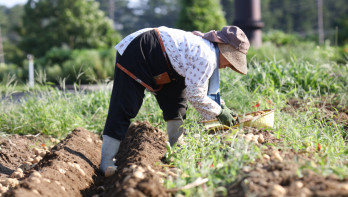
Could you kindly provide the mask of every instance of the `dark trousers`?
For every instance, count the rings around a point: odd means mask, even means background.
[[[108,113],[104,128],[103,135],[107,135],[119,140],[123,140],[130,124],[130,119],[136,117],[143,102],[145,87],[144,87],[121,70],[115,66],[114,83]],[[154,31],[149,31],[140,35],[132,41],[125,51],[122,56],[117,53],[116,62],[121,64],[142,80],[148,83],[153,86],[153,76],[169,70],[161,49],[158,38]],[[187,101],[184,94],[185,84],[185,80],[174,71],[174,73],[176,80],[163,86],[161,90],[155,93],[156,99],[163,113],[164,120],[186,119]]]

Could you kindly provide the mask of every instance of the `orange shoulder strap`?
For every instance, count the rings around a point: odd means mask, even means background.
[[[118,63],[115,65],[129,76],[139,83],[143,86],[148,90],[151,92],[154,92],[152,93],[159,91],[162,87],[161,85],[158,89],[154,89],[150,86],[137,77],[132,73],[124,67]]]
[[[165,59],[167,63],[168,68],[170,72],[171,76],[173,79],[174,81],[175,79],[173,75],[172,67],[171,67],[167,58],[164,45],[162,39],[160,35],[160,33],[158,29],[159,28],[154,28],[154,29],[156,32],[159,39],[162,51]]]

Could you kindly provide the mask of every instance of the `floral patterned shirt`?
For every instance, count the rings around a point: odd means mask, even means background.
[[[207,120],[213,119],[221,113],[221,107],[214,101],[207,96],[208,86],[209,80],[212,75],[214,70],[217,66],[217,59],[215,51],[215,47],[213,43],[189,32],[162,26],[158,28],[160,33],[166,52],[171,63],[176,72],[185,78],[186,89],[185,94],[187,99],[202,116]],[[124,38],[121,42],[116,45],[115,49],[122,55],[130,42],[137,36],[146,31],[152,30],[152,28],[146,28],[133,33]]]

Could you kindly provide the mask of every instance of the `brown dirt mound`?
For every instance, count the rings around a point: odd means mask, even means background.
[[[2,196],[114,196],[168,196],[165,189],[161,183],[163,181],[159,176],[166,176],[161,166],[161,161],[166,151],[166,138],[164,133],[153,127],[147,122],[142,123],[138,122],[131,125],[125,139],[121,142],[120,150],[117,156],[117,161],[118,169],[115,175],[109,178],[104,178],[98,169],[100,160],[102,142],[97,135],[82,128],[76,129],[63,140],[44,155],[39,162],[23,167],[23,163],[27,163],[28,155],[33,155],[30,146],[22,152],[19,146],[13,146],[13,142],[8,139],[3,141],[1,162],[5,161],[6,168],[0,172],[3,177],[0,182],[2,187],[6,186],[11,188]],[[23,168],[22,176],[8,177],[18,171],[18,165]],[[10,138],[22,145],[24,137],[13,136]],[[28,138],[27,142],[32,142]]]
[[[93,184],[93,177],[97,175],[101,152],[100,153],[102,143],[98,136],[84,129],[80,128],[75,130],[43,157],[41,161],[30,170],[25,172],[25,177],[20,179],[20,182],[18,186],[7,193],[3,196],[82,196],[81,191],[89,187]]]
[[[334,175],[326,176],[326,177],[315,173],[309,170],[300,170],[302,165],[311,160],[313,153],[312,151],[319,151],[314,149],[310,149],[302,152],[297,152],[293,150],[286,149],[283,145],[281,140],[275,138],[271,131],[258,130],[254,128],[244,128],[244,133],[251,133],[255,135],[263,134],[265,136],[265,140],[262,144],[267,146],[262,149],[262,158],[258,159],[253,165],[243,167],[239,174],[237,179],[228,189],[228,196],[244,197],[245,196],[259,196],[257,197],[275,196],[279,197],[286,196],[299,196],[303,197],[312,196],[348,196],[348,179],[341,180]],[[266,144],[272,143],[272,147]],[[265,133],[269,131],[269,135]],[[278,149],[274,147],[280,147]]]
[[[120,150],[116,157],[117,161],[116,164],[118,167],[117,173],[112,177],[106,179],[100,184],[104,186],[106,191],[99,195],[103,196],[168,196],[163,186],[160,177],[155,173],[164,169],[160,166],[161,160],[164,156],[166,151],[166,138],[164,133],[153,127],[147,122],[138,122],[131,125],[125,139],[121,142]]]
[[[20,164],[25,162],[32,154],[32,149],[35,147],[39,147],[44,144],[47,139],[41,136],[28,136],[12,135],[0,139],[0,180],[4,179],[10,175],[18,168]]]
[[[122,141],[117,160],[118,170],[114,176],[107,178],[103,177],[98,170],[102,143],[97,135],[82,128],[76,129],[66,138],[45,153],[40,161],[28,167],[24,165],[29,156],[33,155],[31,149],[36,146],[40,146],[47,138],[15,136],[1,140],[1,169],[0,186],[7,184],[11,189],[2,196],[96,196],[170,196],[163,186],[161,181],[168,176],[164,171],[161,161],[166,151],[166,138],[164,133],[153,127],[147,122],[138,122],[131,125],[127,134],[126,139]],[[299,152],[285,148],[282,140],[276,138],[272,131],[245,127],[242,135],[251,143],[255,143],[261,146],[262,156],[251,165],[243,167],[235,182],[228,187],[228,196],[348,196],[348,179],[341,180],[333,175],[324,177],[309,170],[301,170],[301,165],[312,159],[313,151],[321,151],[315,148]],[[10,181],[9,176],[13,171],[17,172],[20,165],[23,170],[23,176],[15,177]]]
[[[246,169],[241,177],[229,189],[229,196],[296,196],[348,196],[348,192],[347,188],[348,180],[340,180],[335,176],[329,176],[325,177],[317,174],[309,170],[304,170],[300,177],[297,172],[298,167],[294,162],[287,160],[285,162],[273,161],[267,164],[257,165],[254,169],[249,172]]]

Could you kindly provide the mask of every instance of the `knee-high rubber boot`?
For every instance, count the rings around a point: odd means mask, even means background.
[[[117,153],[118,152],[121,141],[114,138],[110,137],[106,135],[103,135],[102,151],[101,158],[100,169],[105,175],[106,169],[109,167],[113,167],[115,170],[117,167],[115,164],[113,160]]]
[[[183,121],[181,120],[168,120],[167,123],[167,130],[169,142],[172,147],[181,137],[184,131],[183,127],[181,127],[183,123]]]

